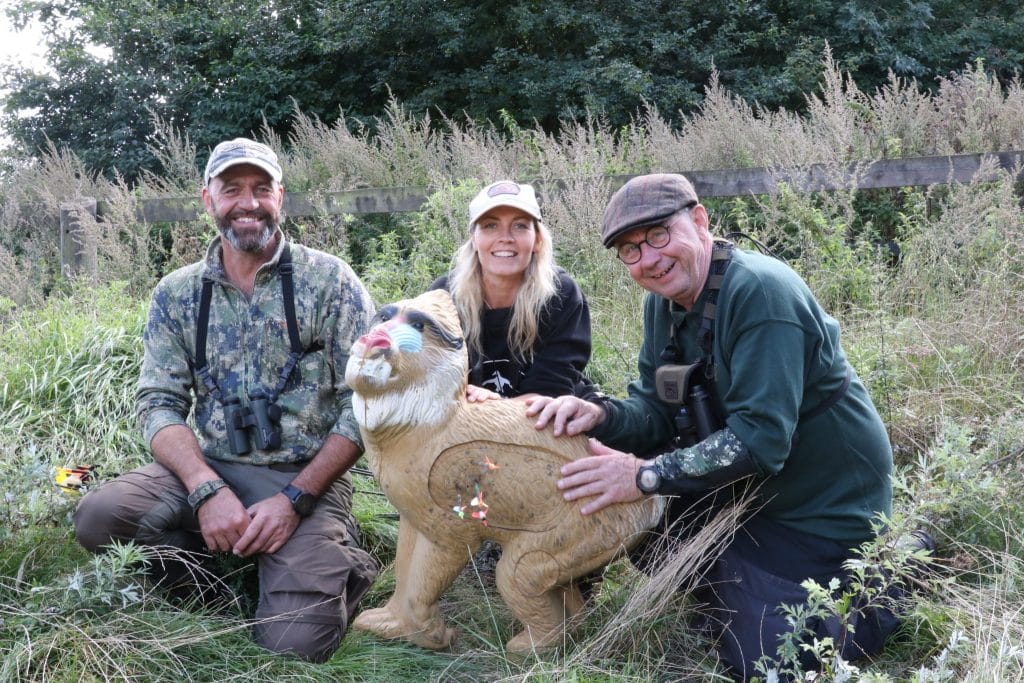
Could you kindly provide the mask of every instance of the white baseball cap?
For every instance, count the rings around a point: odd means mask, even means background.
[[[469,224],[471,228],[481,216],[495,207],[506,206],[517,208],[527,213],[538,221],[542,221],[541,211],[536,198],[534,188],[528,184],[521,184],[508,180],[503,180],[491,184],[481,190],[469,204]]]
[[[267,172],[275,182],[281,183],[282,173],[276,153],[269,147],[261,143],[245,138],[236,138],[218,144],[211,153],[204,174],[204,182],[208,185],[210,180],[224,172],[229,167],[241,164],[250,164],[258,167]]]

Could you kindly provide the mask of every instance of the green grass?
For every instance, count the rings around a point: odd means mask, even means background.
[[[451,652],[436,653],[352,631],[331,661],[318,666],[273,656],[254,645],[247,634],[255,600],[250,563],[224,563],[240,604],[221,613],[174,604],[149,588],[128,555],[92,558],[73,542],[70,518],[77,497],[54,486],[54,468],[69,464],[95,464],[100,481],[147,460],[132,415],[132,395],[140,357],[145,302],[116,284],[76,290],[38,309],[13,312],[0,339],[0,363],[5,378],[0,399],[0,540],[0,680],[244,680],[265,681],[319,679],[393,681],[452,680],[621,681],[716,680],[714,650],[685,624],[694,607],[671,591],[660,593],[623,560],[611,565],[587,612],[556,651],[514,658],[502,648],[517,626],[491,585],[469,569],[444,596],[443,612],[460,633]],[[1024,419],[1013,369],[1018,361],[1001,341],[1022,327],[1010,314],[1024,293],[1009,294],[984,316],[900,317],[888,312],[878,287],[870,309],[849,309],[844,319],[845,347],[884,411],[898,447],[895,528],[927,527],[939,540],[941,558],[934,585],[914,599],[904,626],[877,660],[860,667],[873,680],[1018,680],[1023,617],[1019,608],[1024,507]],[[608,388],[621,390],[636,343],[636,298],[600,295],[603,282],[591,298],[595,320],[621,322],[601,325],[595,344],[595,364]],[[354,510],[369,548],[385,569],[363,604],[380,605],[390,596],[397,527],[394,511],[368,475],[355,473]]]

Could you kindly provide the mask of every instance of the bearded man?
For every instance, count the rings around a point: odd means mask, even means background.
[[[217,144],[206,166],[201,200],[221,233],[210,243],[204,260],[169,273],[153,291],[144,337],[144,360],[136,396],[137,413],[154,461],[87,493],[75,512],[76,539],[90,551],[101,552],[114,540],[182,548],[201,560],[219,552],[257,559],[260,590],[254,637],[269,650],[321,662],[335,652],[359,601],[376,575],[376,562],[358,546],[358,529],[351,516],[351,481],[347,472],[363,451],[344,376],[350,347],[366,329],[374,313],[370,296],[349,265],[335,257],[288,241],[281,227],[284,190],[278,157],[268,146],[242,137]],[[179,594],[207,596],[212,592],[195,565],[182,560],[151,561],[149,570],[161,585]]]

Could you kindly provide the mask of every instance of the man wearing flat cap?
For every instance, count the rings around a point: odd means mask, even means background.
[[[778,606],[804,604],[807,594],[800,584],[809,577],[826,586],[832,577],[844,577],[842,563],[853,555],[852,549],[874,537],[872,522],[890,514],[892,454],[885,428],[866,390],[846,360],[837,322],[823,311],[801,278],[782,262],[712,237],[708,216],[688,179],[675,173],[634,177],[613,195],[604,213],[602,239],[645,290],[644,335],[638,365],[640,378],[629,385],[625,400],[600,396],[536,398],[528,409],[540,428],[552,423],[556,434],[589,434],[594,456],[564,465],[558,486],[567,500],[582,500],[582,514],[647,495],[673,495],[667,523],[682,518],[669,532],[679,538],[693,532],[699,518],[753,490],[752,513],[708,572],[699,598],[710,606],[710,626],[717,626],[720,657],[739,679],[757,674],[753,664],[763,656],[775,660],[780,635],[791,630]],[[823,629],[817,636],[833,635],[847,660],[877,651],[896,621],[890,612],[866,614],[850,635]],[[642,569],[655,570],[651,553],[635,558]]]
[[[358,529],[351,515],[351,481],[347,471],[363,451],[344,376],[350,346],[365,330],[374,312],[370,297],[350,266],[335,257],[288,241],[281,228],[284,191],[278,157],[268,146],[240,137],[215,146],[205,169],[201,200],[221,233],[210,243],[204,260],[167,274],[153,291],[144,336],[144,360],[136,395],[137,413],[154,462],[121,476],[84,496],[75,514],[76,537],[89,551],[100,552],[115,540],[181,548],[201,558],[209,552],[256,558],[260,576],[255,639],[267,649],[321,662],[336,650],[358,603],[376,575],[376,562],[358,546]],[[218,592],[201,565],[165,556],[150,563],[151,574],[175,595],[206,597]]]

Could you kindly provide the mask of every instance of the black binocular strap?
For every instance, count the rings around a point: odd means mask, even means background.
[[[714,332],[713,328],[718,296],[728,267],[731,262],[734,245],[730,242],[716,240],[714,243],[707,286],[708,294],[701,311],[701,321],[697,336],[698,344],[707,361],[705,365],[705,376],[709,379],[713,377],[714,363],[712,348]],[[671,329],[669,343],[660,355],[663,360],[679,363],[684,362],[675,342],[679,328],[673,323]]]
[[[843,383],[831,394],[826,399],[816,406],[800,416],[799,421],[803,423],[807,422],[824,413],[837,403],[846,393],[850,385],[852,377],[852,368],[847,364],[845,368],[845,375]]]
[[[196,354],[196,372],[206,388],[218,402],[223,402],[221,392],[209,372],[206,355],[206,349],[209,313],[212,295],[213,280],[204,274],[202,281],[202,287],[195,338]]]
[[[279,380],[269,398],[271,403],[275,402],[286,385],[297,363],[303,355],[303,350],[298,330],[294,298],[293,265],[289,246],[286,242],[279,264],[281,276],[282,295],[290,346],[289,357],[279,375]]]
[[[713,364],[712,344],[714,332],[713,328],[716,310],[718,294],[722,286],[727,268],[731,262],[734,245],[728,242],[715,241],[713,249],[708,282],[708,295],[703,306],[701,323],[697,338],[700,347],[709,360],[707,364],[708,372],[712,372]]]
[[[798,419],[797,428],[793,433],[791,443],[791,448],[795,448],[799,442],[799,427],[803,425],[824,413],[834,406],[846,393],[850,385],[852,377],[852,369],[850,365],[846,363],[845,370],[845,376],[841,385],[836,390],[820,403],[806,412],[799,415]]]
[[[730,242],[715,241],[708,283],[708,296],[703,307],[701,326],[698,332],[698,341],[708,360],[705,369],[705,375],[709,380],[713,375],[714,358],[712,353],[713,327],[718,295],[724,280],[725,273],[731,261],[735,245]],[[847,364],[844,380],[840,387],[819,404],[800,416],[800,422],[806,422],[824,413],[837,403],[846,394],[852,378],[852,370]]]
[[[285,242],[279,263],[283,301],[290,346],[290,353],[269,401],[273,403],[283,390],[296,364],[303,354],[297,323],[294,300],[293,266],[289,243]],[[206,354],[209,316],[214,281],[204,274],[203,278],[195,339],[196,353],[196,372],[206,388],[218,402],[223,403],[221,392],[209,372]]]

